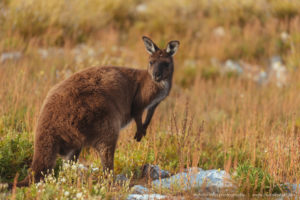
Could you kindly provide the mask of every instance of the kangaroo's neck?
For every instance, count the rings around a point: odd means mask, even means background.
[[[158,82],[153,81],[153,80],[147,70],[140,70],[138,75],[137,84],[138,85],[136,93],[134,100],[134,104],[135,110],[143,110],[152,106],[159,103],[161,101],[166,97],[167,97],[171,89],[172,85],[172,76],[165,80]]]

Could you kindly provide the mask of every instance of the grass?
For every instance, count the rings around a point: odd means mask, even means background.
[[[276,184],[271,175],[266,172],[261,168],[255,167],[248,163],[244,163],[244,164],[238,166],[236,170],[236,174],[235,174],[237,181],[239,181],[242,185],[240,188],[242,193],[250,194],[250,195],[254,193],[280,193],[284,192],[284,186],[279,186],[281,185]]]
[[[0,182],[5,182],[12,181],[14,178],[16,173],[19,173],[19,178],[24,179],[27,174],[27,170],[31,163],[32,158],[33,154],[33,147],[32,143],[29,138],[29,134],[25,132],[14,137],[12,132],[9,132],[3,139],[0,143]]]
[[[7,0],[0,2],[0,54],[17,50],[23,54],[18,60],[6,60],[0,63],[0,182],[12,182],[18,172],[20,180],[24,178],[32,158],[34,134],[34,129],[43,100],[50,88],[73,73],[89,66],[116,65],[143,68],[147,66],[147,55],[141,40],[141,35],[150,35],[159,46],[164,46],[169,40],[176,39],[180,40],[181,46],[175,57],[175,70],[174,83],[171,94],[158,108],[148,130],[147,136],[139,143],[133,140],[135,129],[133,124],[121,131],[115,158],[115,174],[124,173],[132,180],[124,185],[109,184],[109,179],[105,181],[100,177],[104,174],[90,172],[95,166],[101,169],[101,161],[92,149],[84,149],[78,162],[71,165],[79,166],[81,162],[88,167],[87,171],[58,170],[38,186],[34,184],[25,189],[18,189],[13,193],[1,193],[0,198],[23,199],[41,199],[54,198],[71,199],[81,192],[81,198],[125,198],[134,182],[148,186],[148,181],[141,178],[141,166],[147,163],[156,164],[174,174],[188,167],[200,167],[204,169],[224,169],[233,175],[240,192],[248,195],[280,193],[285,192],[284,182],[300,183],[299,159],[300,155],[300,109],[299,84],[300,51],[299,4],[298,0],[216,1],[203,0],[165,1],[145,1],[132,0],[128,2],[98,0],[76,1]],[[216,63],[221,63],[229,59],[261,66],[262,70],[268,70],[268,60],[275,55],[281,56],[290,74],[288,84],[281,89],[272,84],[261,86],[235,74],[222,74]],[[63,164],[59,161],[56,169],[62,168]],[[65,191],[69,191],[69,196],[64,196]],[[68,183],[60,182],[64,177]],[[188,193],[179,193],[188,197]],[[80,175],[78,180],[73,176]],[[221,34],[217,30],[223,30]]]
[[[126,197],[130,191],[129,185],[130,181],[130,176],[128,181],[118,182],[113,182],[113,174],[110,172],[103,173],[96,167],[91,166],[87,168],[81,164],[72,162],[63,162],[59,169],[57,174],[53,171],[48,173],[45,177],[43,181],[31,185],[30,187],[26,188],[19,189],[11,194],[7,196],[8,198],[23,199],[53,199],[57,198],[62,199],[87,199],[95,196],[99,199],[105,198],[108,199],[113,198],[111,197],[122,199],[126,198]]]

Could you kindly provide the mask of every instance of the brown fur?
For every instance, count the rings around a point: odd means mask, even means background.
[[[150,53],[150,62],[148,70],[141,70],[122,67],[105,66],[103,67],[92,67],[76,73],[69,78],[63,81],[50,90],[42,106],[36,129],[34,148],[34,155],[31,170],[34,174],[34,178],[29,174],[25,179],[17,184],[17,186],[27,186],[33,178],[38,182],[42,177],[41,172],[45,172],[54,167],[57,155],[67,156],[70,159],[79,156],[80,150],[84,147],[89,146],[93,147],[99,152],[104,170],[105,169],[113,170],[114,153],[120,129],[125,126],[134,118],[137,125],[137,130],[135,138],[138,142],[146,134],[146,130],[149,124],[156,107],[169,93],[172,84],[173,68],[173,62],[172,55],[175,53],[168,50],[160,50],[148,37],[143,37],[146,47],[150,44],[152,48],[155,47],[154,51]],[[145,109],[149,109],[144,124],[142,122],[142,114]],[[176,42],[176,51],[179,44],[176,40],[169,42]],[[160,78],[159,82],[157,76]]]

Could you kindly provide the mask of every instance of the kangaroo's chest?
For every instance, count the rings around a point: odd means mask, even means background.
[[[167,97],[170,90],[170,85],[168,81],[162,81],[160,84],[161,89],[159,91],[152,99],[149,104],[146,108],[147,109],[157,104]]]

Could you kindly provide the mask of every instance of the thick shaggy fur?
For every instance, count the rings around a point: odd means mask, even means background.
[[[51,89],[46,98],[42,107],[38,121],[36,130],[34,148],[34,155],[31,167],[31,173],[22,181],[16,184],[19,186],[27,186],[32,180],[39,181],[42,177],[41,173],[53,168],[58,154],[69,158],[67,159],[78,158],[80,151],[83,147],[90,146],[95,148],[99,152],[104,170],[105,169],[113,170],[114,153],[120,129],[125,126],[134,118],[137,125],[137,131],[135,138],[138,142],[145,135],[156,106],[168,95],[172,85],[173,65],[172,53],[167,53],[166,50],[155,49],[151,54],[150,59],[157,64],[150,64],[147,70],[140,70],[122,67],[105,66],[103,67],[92,67],[76,73]],[[142,124],[142,114],[145,109],[148,109],[146,120]],[[169,68],[160,69],[158,73],[159,63],[167,64]],[[154,81],[157,74],[161,80]],[[143,38],[151,41],[149,38]]]

